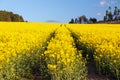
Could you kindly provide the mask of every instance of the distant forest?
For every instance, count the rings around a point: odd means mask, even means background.
[[[91,18],[89,19],[84,15],[83,15],[79,17],[74,19],[73,17],[69,22],[71,25],[71,23],[74,24],[72,23],[77,24],[85,24],[98,23],[108,23],[117,24],[115,23],[119,24],[118,23],[120,24],[120,9],[116,6],[115,5],[114,10],[112,13],[112,8],[110,5],[106,11],[105,10],[105,15],[103,16],[103,20],[99,21],[95,18]]]
[[[3,10],[5,11],[1,10],[0,11],[0,21],[13,22],[24,22],[24,21],[23,17],[17,14],[12,13],[14,12],[10,12]]]

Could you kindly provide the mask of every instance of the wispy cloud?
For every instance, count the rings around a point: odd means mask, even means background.
[[[97,13],[97,16],[101,16],[102,14],[101,13]]]
[[[101,0],[103,1],[100,1],[100,6],[105,6],[107,4],[105,0]]]

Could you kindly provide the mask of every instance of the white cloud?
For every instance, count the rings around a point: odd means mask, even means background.
[[[101,5],[99,6],[105,6],[105,5],[109,6],[113,4],[117,4],[119,2],[115,1],[111,0],[112,1],[108,0],[101,0],[99,4]]]
[[[104,0],[102,0],[100,3],[101,7],[102,6],[106,5],[106,1]]]
[[[101,13],[97,13],[97,16],[101,16],[102,14]]]

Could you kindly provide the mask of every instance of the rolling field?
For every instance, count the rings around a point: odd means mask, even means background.
[[[120,80],[120,29],[120,25],[102,24],[79,25],[77,24],[63,24],[41,23],[31,23],[27,22],[23,23],[11,23],[1,22],[0,25],[0,80],[103,80],[102,78],[98,78],[94,76],[96,78],[89,77],[90,73],[90,70],[89,63],[94,63],[93,68],[94,66],[95,73],[98,75],[103,75],[108,78],[104,78],[104,80],[114,79],[115,80]]]

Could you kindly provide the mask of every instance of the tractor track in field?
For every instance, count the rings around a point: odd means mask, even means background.
[[[96,66],[95,65],[94,59],[91,60],[87,60],[86,67],[87,67],[87,71],[88,71],[88,76],[87,76],[87,80],[114,80],[114,79],[111,79],[108,76],[105,76],[105,75],[99,75],[99,74],[98,75],[96,70]],[[71,35],[73,38],[74,39],[75,45],[78,50],[84,50],[81,48],[81,45],[77,43],[80,43],[78,42],[78,36],[67,28],[71,32]],[[39,74],[39,72],[35,72],[35,74],[33,76],[34,78],[33,80],[52,80],[50,78],[43,78],[44,77]],[[86,51],[83,51],[82,56],[83,56],[83,58],[86,58],[86,54],[84,54]],[[52,37],[54,38],[55,34],[52,35],[51,38],[48,41],[50,41]],[[46,50],[48,49],[46,48]],[[61,27],[62,25],[60,27]],[[48,44],[46,46],[47,46]],[[65,26],[66,27],[66,26]],[[55,33],[55,32],[54,33]]]
[[[87,61],[87,65],[85,66],[87,66],[88,74],[88,80],[111,80],[113,79],[109,79],[107,76],[103,75],[100,75],[95,72],[97,72],[96,69],[95,65],[94,60],[90,61]]]
[[[33,80],[51,80],[50,76],[46,77],[47,76],[43,76],[43,75],[39,70],[40,67],[38,66],[38,68],[34,71],[33,76]],[[44,53],[47,49],[47,47],[49,43],[47,42],[50,42],[51,39],[55,37],[55,33],[56,29],[55,31],[51,33],[49,38],[47,39],[46,40],[43,44],[44,49]],[[44,60],[43,58],[43,60],[41,59],[42,60],[41,63],[37,63],[40,65],[41,64],[43,64],[46,69],[47,67],[46,68],[47,65]]]
[[[50,75],[46,77],[46,75],[42,76],[44,75],[40,73],[42,72],[39,71],[40,67],[38,67],[38,68],[33,74],[33,80],[51,80],[51,78],[50,74],[46,74],[48,75]],[[47,49],[47,47],[52,38],[56,37],[55,36],[55,34],[56,30],[60,27],[57,28],[50,34],[50,38],[49,36],[43,44],[45,45],[43,45],[44,49],[44,53]],[[47,65],[44,59],[41,59],[42,61],[43,62],[39,64],[43,64],[46,69],[47,67]],[[60,25],[61,28],[62,25]],[[46,71],[45,70],[45,72],[46,72]]]
[[[109,77],[105,75],[101,75],[97,74],[96,68],[95,64],[94,59],[90,59],[92,60],[87,60],[86,66],[87,68],[88,73],[87,80],[113,80],[115,79],[110,79]],[[69,29],[70,33],[71,31],[71,36],[73,37],[75,44],[75,45],[78,50],[82,50],[83,52],[82,54],[83,58],[86,58],[86,51],[85,49],[84,51],[82,47],[84,46],[81,46],[79,43],[81,42],[78,42],[78,36]],[[84,47],[85,48],[85,45]]]

